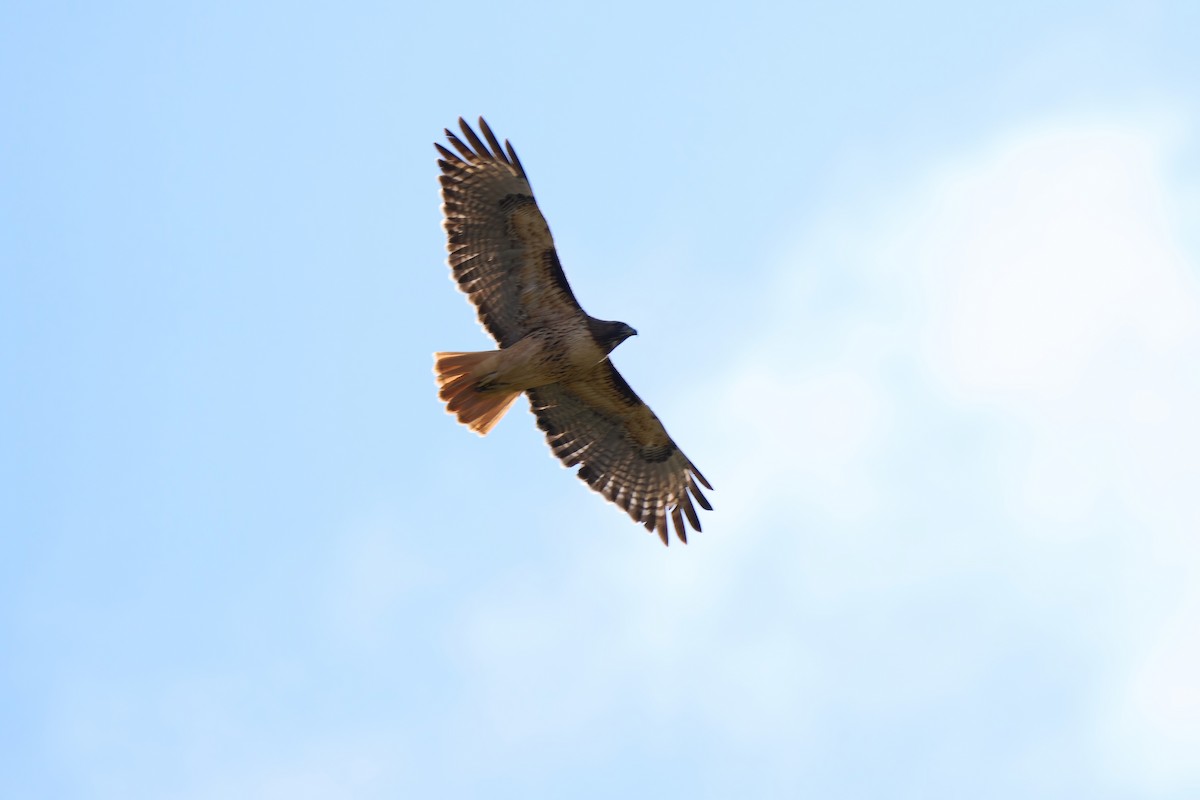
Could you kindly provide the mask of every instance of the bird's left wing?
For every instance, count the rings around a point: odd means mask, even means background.
[[[568,467],[580,466],[576,475],[648,529],[656,532],[665,545],[668,541],[667,515],[671,516],[677,536],[686,544],[687,536],[684,515],[696,532],[702,529],[692,501],[711,511],[711,506],[698,487],[697,482],[711,490],[710,484],[676,445],[651,409],[637,396],[607,358],[595,366],[585,378],[528,390],[533,411],[555,455]]]

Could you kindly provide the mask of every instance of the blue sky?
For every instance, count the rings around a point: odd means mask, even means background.
[[[0,227],[0,497],[0,795],[17,797],[194,798],[753,796],[1186,798],[1200,794],[1200,421],[1200,283],[1199,6],[1187,3],[864,3],[711,5],[595,4],[7,4],[0,13]],[[519,149],[577,295],[588,312],[638,328],[613,360],[715,486],[713,511],[689,546],[664,548],[555,463],[522,401],[486,440],[453,423],[435,400],[431,352],[489,345],[446,271],[432,142],[460,115],[482,115]]]

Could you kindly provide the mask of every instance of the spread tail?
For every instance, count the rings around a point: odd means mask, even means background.
[[[482,390],[478,388],[480,372],[484,372],[485,362],[495,355],[494,351],[477,352],[435,352],[435,373],[439,388],[439,397],[446,402],[447,410],[455,415],[459,421],[481,435],[485,435],[496,425],[519,395],[521,391]]]

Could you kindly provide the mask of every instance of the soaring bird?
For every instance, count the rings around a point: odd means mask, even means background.
[[[696,531],[702,530],[694,504],[712,510],[696,482],[711,490],[711,485],[677,446],[654,413],[627,384],[610,360],[613,349],[637,332],[624,322],[596,319],[582,310],[566,279],[547,224],[535,200],[525,170],[508,140],[502,145],[482,117],[478,120],[483,139],[460,117],[461,138],[448,129],[443,132],[456,153],[436,142],[450,268],[457,284],[475,306],[480,322],[500,347],[496,351],[435,353],[435,370],[441,398],[461,423],[486,436],[520,394],[524,392],[553,452],[568,468],[578,466],[577,476],[668,544],[668,515],[680,540],[688,541],[684,517]]]

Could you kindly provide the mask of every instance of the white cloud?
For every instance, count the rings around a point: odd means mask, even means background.
[[[1093,641],[1092,655],[1112,665],[1112,678],[1093,712],[1110,723],[1107,756],[1135,785],[1143,777],[1167,792],[1200,782],[1200,711],[1195,700],[1200,684],[1196,662],[1200,575],[1200,423],[1193,409],[1200,408],[1200,305],[1196,254],[1187,249],[1178,211],[1185,193],[1172,182],[1171,161],[1178,129],[1170,124],[1067,122],[1023,129],[972,155],[940,168],[913,196],[882,212],[882,243],[858,275],[867,282],[879,280],[922,309],[920,315],[897,314],[893,335],[916,353],[936,395],[1003,434],[1010,444],[994,451],[1011,533],[1024,541],[1012,579],[1037,585],[1037,613],[1090,629],[1097,615],[1107,622]],[[1062,601],[1074,595],[1103,601],[1091,609]],[[1047,575],[1024,559],[1051,559],[1052,573]]]
[[[1200,675],[1197,633],[1200,626],[1200,423],[1194,410],[1200,407],[1200,296],[1196,253],[1188,251],[1179,213],[1186,192],[1172,182],[1172,157],[1178,129],[1168,125],[1078,123],[1030,128],[996,146],[987,156],[944,173],[928,187],[914,239],[937,242],[920,261],[930,308],[922,339],[930,375],[961,403],[986,410],[995,424],[1007,426],[1025,442],[1004,466],[1003,476],[1012,486],[1013,533],[1032,538],[1031,553],[1065,555],[1064,539],[1108,554],[1080,565],[1057,558],[1063,583],[1082,580],[1068,571],[1081,565],[1099,573],[1109,585],[1093,589],[1105,602],[1090,612],[1107,621],[1093,652],[1113,669],[1094,710],[1106,731],[1105,760],[1135,787],[1170,792],[1200,785]]]
[[[1110,377],[1113,358],[1128,358],[1131,345],[1156,356],[1195,339],[1198,319],[1196,286],[1172,220],[1167,178],[1170,137],[1156,130],[1108,124],[1034,128],[1014,136],[980,160],[942,172],[928,188],[911,236],[924,247],[910,255],[922,274],[930,312],[924,340],[936,373],[952,389],[986,397],[995,394],[1033,402],[1037,414],[1046,399],[1084,385],[1090,370],[1100,370],[1100,381]]]

